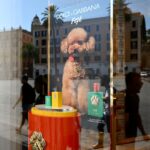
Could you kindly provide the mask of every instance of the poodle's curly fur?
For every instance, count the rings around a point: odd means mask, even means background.
[[[95,46],[95,41],[94,37],[90,36],[89,38],[87,32],[82,28],[75,28],[73,29],[72,29],[66,38],[61,41],[61,50],[63,53],[67,53],[70,55],[65,64],[63,73],[62,86],[63,103],[64,105],[68,105],[78,109],[80,111],[86,111],[87,107],[87,94],[89,90],[88,80],[85,79],[85,69],[82,67],[80,62],[76,60],[74,56],[76,50],[77,51],[80,53],[84,51],[90,51],[94,50]]]

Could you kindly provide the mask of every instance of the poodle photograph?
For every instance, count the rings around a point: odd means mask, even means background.
[[[71,106],[75,108],[79,111],[82,112],[86,112],[87,110],[87,95],[89,91],[89,82],[87,78],[86,80],[85,73],[85,68],[83,68],[83,64],[81,62],[79,58],[80,55],[79,54],[83,52],[89,52],[94,50],[95,46],[95,40],[93,36],[88,36],[87,32],[82,28],[78,27],[79,28],[74,28],[68,33],[67,37],[62,40],[61,43],[61,52],[65,54],[66,52],[69,56],[65,63],[63,71],[62,84],[62,88],[63,104],[66,105]]]

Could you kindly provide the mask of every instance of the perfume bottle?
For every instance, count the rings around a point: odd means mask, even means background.
[[[54,91],[56,92],[52,92],[52,108],[61,108],[62,106],[62,92],[60,92]]]
[[[93,86],[93,91],[88,92],[88,115],[93,116],[99,117],[103,117],[103,108],[104,110],[103,104],[104,106],[103,101],[103,92],[100,91],[100,84],[98,83],[94,83]]]

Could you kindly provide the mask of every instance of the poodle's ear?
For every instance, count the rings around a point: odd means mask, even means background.
[[[63,53],[67,53],[68,49],[68,43],[67,38],[66,38],[62,40],[61,43],[61,50]]]
[[[87,51],[91,51],[95,49],[95,38],[92,36],[90,36],[88,41],[87,42],[86,49]]]

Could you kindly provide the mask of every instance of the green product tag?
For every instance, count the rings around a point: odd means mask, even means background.
[[[104,110],[103,104],[104,106],[103,101],[103,92],[89,92],[88,95],[88,115],[99,117],[103,117],[103,108]]]

